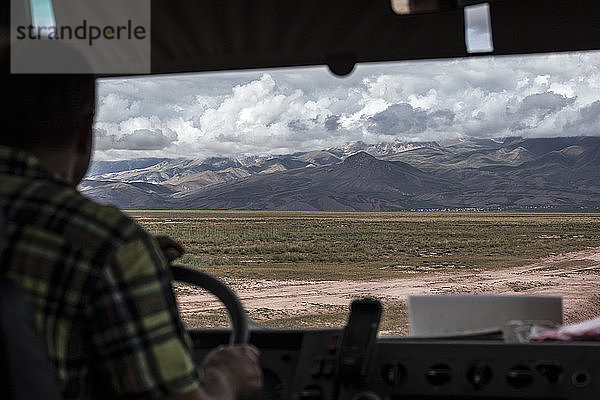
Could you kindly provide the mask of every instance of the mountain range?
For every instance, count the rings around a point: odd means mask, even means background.
[[[80,188],[85,195],[100,202],[113,204],[122,209],[191,209],[373,211],[417,210],[530,210],[600,211],[600,137],[577,137],[531,138],[510,137],[499,139],[470,139],[439,142],[397,142],[370,144],[357,142],[321,150],[270,157],[258,156],[235,158],[218,157],[199,160],[156,158],[94,162]]]

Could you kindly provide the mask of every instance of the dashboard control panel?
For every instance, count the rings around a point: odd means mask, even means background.
[[[564,343],[509,344],[501,342],[419,341],[384,339],[379,341],[376,351],[374,363],[379,370],[371,370],[365,386],[369,391],[385,399],[423,398],[430,399],[462,398],[477,399],[600,399],[600,344]],[[343,388],[339,398],[353,398],[360,394],[361,388]]]
[[[377,338],[366,375],[359,380],[340,379],[340,348],[343,330],[326,329],[300,331],[254,330],[249,341],[262,350],[261,361],[265,375],[265,388],[262,399],[316,400],[336,399],[351,400],[389,400],[412,399],[435,400],[462,399],[480,400],[484,399],[595,400],[600,399],[600,343],[555,343],[511,344],[493,340],[465,341],[418,340],[409,338]],[[198,362],[210,348],[227,343],[227,331],[209,331],[191,331]]]

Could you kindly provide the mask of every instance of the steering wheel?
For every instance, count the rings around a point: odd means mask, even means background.
[[[247,315],[239,298],[228,285],[219,279],[211,275],[201,271],[182,266],[171,266],[171,270],[175,281],[179,281],[196,285],[208,291],[217,297],[227,307],[231,322],[231,334],[229,340],[229,345],[247,343],[249,338],[248,319]]]

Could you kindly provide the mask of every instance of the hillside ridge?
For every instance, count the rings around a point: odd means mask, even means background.
[[[430,142],[368,144],[354,141],[344,146],[280,156],[254,156],[243,159],[218,157],[201,160],[173,159],[146,159],[93,163],[87,178],[80,186],[82,192],[93,199],[127,209],[208,209],[368,211],[471,209],[476,210],[531,210],[600,211],[600,137],[581,137],[538,138],[470,139],[445,143]]]

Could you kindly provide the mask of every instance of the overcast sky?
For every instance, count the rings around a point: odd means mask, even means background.
[[[600,135],[600,52],[469,59],[365,65],[359,65],[349,77],[335,77],[325,67],[168,76],[100,81],[99,86],[99,106],[96,118],[95,160],[111,160],[154,156],[198,158],[223,156],[281,154],[325,148],[357,140],[373,143],[383,141],[424,141],[469,137],[498,137],[513,136],[534,137]]]

